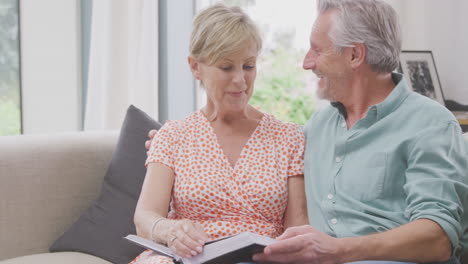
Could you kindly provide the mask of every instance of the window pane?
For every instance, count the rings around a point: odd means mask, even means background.
[[[290,1],[278,0],[198,0],[197,9],[201,9],[217,2],[222,2],[229,6],[234,5],[239,6],[245,10],[257,24],[261,31],[263,39],[263,49],[257,63],[258,72],[253,95],[249,103],[264,111],[270,113],[283,120],[303,124],[310,118],[316,106],[315,91],[317,82],[314,73],[302,69],[302,62],[309,45],[309,38],[311,26],[316,16],[315,0],[294,0]],[[199,106],[203,106],[205,94],[199,96]]]
[[[21,113],[20,82],[19,51],[18,0],[1,0],[0,3],[0,135],[13,135],[21,133]]]

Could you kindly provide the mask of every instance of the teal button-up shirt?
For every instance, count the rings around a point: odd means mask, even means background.
[[[459,255],[468,244],[468,236],[464,232],[468,225],[468,209],[466,209],[468,192],[468,145],[463,139],[459,124],[450,112],[433,100],[408,90],[405,80],[398,74],[393,74],[394,81],[397,85],[388,97],[382,102],[369,108],[366,117],[358,121],[351,129],[347,128],[344,115],[336,107],[330,106],[314,114],[305,127],[306,142],[305,165],[305,181],[309,219],[312,226],[335,237],[344,237],[359,236],[388,230],[418,219],[426,218],[437,222],[445,231],[451,240],[454,254]]]

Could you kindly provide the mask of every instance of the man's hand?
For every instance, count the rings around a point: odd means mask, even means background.
[[[154,130],[150,130],[148,134],[149,140],[148,139],[145,143],[145,147],[148,151],[151,145],[151,142],[157,132],[157,130],[153,129]]]
[[[254,261],[259,262],[295,263],[309,263],[332,264],[341,263],[341,255],[344,250],[339,240],[319,231],[308,225],[303,226],[288,228],[282,235],[277,238],[279,241],[268,246],[264,249],[264,253],[261,253],[254,255]]]

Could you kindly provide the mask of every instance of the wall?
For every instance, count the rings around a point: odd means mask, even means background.
[[[24,134],[79,130],[81,126],[81,114],[80,33],[79,0],[21,0],[20,4],[21,18],[21,31],[23,114]],[[446,1],[434,0],[387,0],[399,13],[403,27],[403,48],[409,50],[433,50],[442,87],[447,99],[454,99],[461,103],[468,104],[468,68],[465,64],[468,59],[468,27],[464,26],[468,23],[468,0],[450,0]],[[160,9],[160,16],[168,20],[161,24],[168,40],[161,44],[161,61],[166,63],[167,67],[160,67],[161,73],[160,85],[163,90],[160,103],[161,120],[182,118],[194,109],[195,102],[192,88],[187,89],[187,85],[193,87],[193,80],[186,64],[187,39],[183,38],[180,30],[171,26],[185,24],[184,30],[189,33],[193,6],[183,4],[181,0],[175,1],[162,0],[163,8]],[[178,18],[173,15],[166,17],[169,12],[180,14]],[[182,12],[175,12],[170,10],[180,10],[180,6],[185,6]],[[163,73],[170,76],[163,80]]]
[[[192,20],[194,13],[194,1],[180,0],[159,0],[159,75],[159,100],[158,104],[159,108],[159,121],[164,123],[167,120],[174,120],[183,119],[195,110],[196,106],[196,98],[195,81],[190,71],[187,61],[191,30]]]
[[[80,50],[79,37],[80,28],[79,7],[79,0],[20,0],[21,55],[23,125],[25,134],[80,130],[81,124],[81,104]]]
[[[468,68],[466,63],[468,62],[468,15],[468,1],[464,0],[459,0],[458,3],[455,14],[456,20],[456,31],[458,33],[455,39],[455,43],[456,45],[454,49],[450,49],[453,53],[453,61],[455,65],[450,68],[454,70],[453,71],[454,86],[455,88],[450,96],[458,100],[457,98],[462,98],[459,100],[468,105]]]
[[[85,116],[86,102],[87,91],[88,81],[89,57],[90,53],[91,25],[92,19],[92,7],[93,3],[92,0],[81,0],[80,10],[81,12],[81,19],[80,23],[81,31],[81,62],[82,84],[82,91],[81,96],[83,104],[81,108],[81,116],[83,117]],[[84,127],[84,118],[82,118],[82,127]]]
[[[452,99],[464,104],[468,104],[468,69],[465,62],[468,61],[468,29],[466,26],[468,23],[468,1],[464,0],[451,0],[447,1],[433,0],[386,0],[396,9],[399,14],[402,26],[403,34],[403,50],[432,50],[445,98],[446,99]]]

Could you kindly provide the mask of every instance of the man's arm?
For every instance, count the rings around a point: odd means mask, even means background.
[[[392,260],[396,261],[431,262],[447,260],[450,256],[460,250],[459,240],[466,227],[467,212],[462,208],[466,201],[468,190],[466,182],[468,164],[466,158],[468,153],[466,144],[461,137],[458,125],[454,122],[437,126],[432,126],[416,135],[412,145],[408,145],[409,153],[408,168],[406,172],[407,179],[404,187],[407,194],[407,205],[406,212],[410,218],[410,222],[388,231],[359,237],[347,238],[333,238],[308,226],[288,229],[278,242],[266,248],[263,255],[259,256],[258,261],[310,263],[317,260],[321,263],[338,263],[361,260]]]
[[[309,226],[305,226],[290,228],[280,237],[278,242],[266,247],[263,254],[257,254],[254,259],[256,261],[263,261],[284,263],[288,262],[299,263],[310,263],[316,261],[325,264],[331,264],[349,262],[363,260],[378,260],[401,261],[424,262],[447,261],[451,255],[451,245],[448,237],[439,225],[431,220],[425,219],[420,219],[385,232],[365,236],[348,238],[334,238]]]
[[[447,235],[441,227],[434,221],[427,219],[419,219],[412,222],[385,232],[361,237],[349,238],[343,238],[342,241],[344,245],[345,251],[344,255],[350,257],[343,259],[347,262],[358,260],[386,260],[420,262],[432,262],[447,261],[451,255],[451,243]]]

